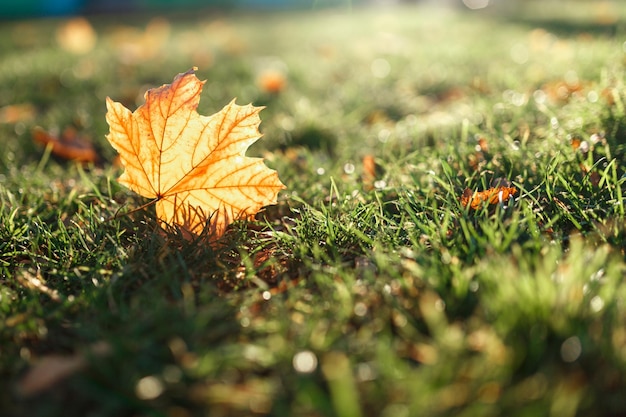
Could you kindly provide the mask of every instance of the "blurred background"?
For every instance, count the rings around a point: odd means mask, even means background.
[[[324,7],[346,4],[373,2],[370,0],[5,0],[0,3],[0,18],[19,18],[41,16],[61,16],[79,14],[157,11],[169,9],[204,8],[227,8],[232,9],[250,7],[270,9],[283,8]]]
[[[281,9],[318,8],[340,6],[353,6],[377,4],[389,5],[407,3],[426,3],[472,9],[481,9],[489,6],[510,7],[525,0],[2,0],[0,4],[0,19],[10,19],[30,17],[63,16],[82,14],[88,14],[161,11],[166,10],[183,10],[191,8],[212,9],[210,8],[229,9],[252,8],[261,9]],[[561,0],[560,3],[567,3],[569,8],[580,2],[611,3],[611,1],[593,0]]]
[[[141,12],[184,11],[191,9],[255,9],[259,10],[294,9],[314,9],[331,7],[373,5],[384,5],[429,3],[431,5],[454,7],[471,10],[488,8],[511,11],[521,4],[533,2],[533,0],[1,0],[0,5],[0,20],[5,20],[35,17],[67,16],[85,14],[99,14]],[[558,3],[571,9],[576,7],[580,3],[596,3],[598,7],[604,8],[620,1],[617,0],[549,0],[548,3]]]
[[[103,138],[108,129],[104,115],[107,95],[133,109],[143,103],[145,90],[169,81],[173,75],[198,66],[200,79],[209,79],[199,111],[209,115],[236,96],[239,102],[267,106],[264,116],[265,147],[283,148],[297,144],[325,149],[333,156],[340,137],[362,138],[364,129],[418,115],[429,118],[418,126],[448,126],[450,130],[482,112],[468,99],[476,93],[481,99],[506,91],[505,98],[523,106],[535,88],[565,100],[590,80],[600,80],[606,65],[620,66],[626,46],[621,38],[626,29],[619,17],[626,15],[626,2],[606,0],[0,0],[0,138],[8,138],[13,156],[38,160],[42,148],[53,137],[91,136],[101,147],[103,161],[116,157]],[[603,37],[616,57],[605,63],[596,47],[588,47],[593,37]],[[30,134],[37,125],[50,135]]]

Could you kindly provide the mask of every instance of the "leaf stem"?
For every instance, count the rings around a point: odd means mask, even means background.
[[[159,201],[158,197],[146,203],[127,212],[120,214],[119,213],[119,209],[116,213],[116,214],[104,220],[106,222],[136,213],[137,212],[143,210]]]

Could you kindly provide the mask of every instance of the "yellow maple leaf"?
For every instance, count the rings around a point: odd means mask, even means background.
[[[176,76],[171,84],[148,90],[145,95],[145,102],[132,113],[120,103],[115,102],[108,97],[106,119],[110,129],[107,139],[118,152],[125,171],[119,178],[119,182],[142,196],[155,200],[157,217],[165,228],[169,225],[198,236],[209,222],[213,239],[220,237],[232,221],[252,217],[264,206],[276,203],[278,191],[285,188],[275,171],[268,168],[261,158],[245,157],[246,149],[261,137],[258,127],[260,123],[259,112],[264,107],[240,106],[233,100],[220,111],[210,116],[202,116],[196,112],[204,82],[197,79],[194,68]]]

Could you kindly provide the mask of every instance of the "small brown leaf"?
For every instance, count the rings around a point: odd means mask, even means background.
[[[36,115],[36,111],[35,106],[29,103],[22,104],[18,104],[8,105],[0,108],[0,123],[7,123],[11,124],[16,123],[22,121],[32,120]]]
[[[373,155],[365,155],[362,160],[363,167],[362,180],[366,188],[371,189],[377,177],[377,170],[378,166]]]
[[[481,136],[481,137],[478,138],[478,151],[488,153],[489,151],[489,144],[486,138]]]
[[[257,80],[258,85],[261,90],[265,92],[273,94],[277,94],[281,92],[286,87],[287,81],[284,73],[280,71],[276,70],[266,70],[260,74]]]
[[[474,192],[468,188],[465,189],[460,199],[461,204],[466,207],[469,206],[473,209],[478,209],[486,203],[491,205],[505,202],[517,193],[517,189],[515,187],[511,187],[499,186],[501,187],[496,187],[480,192]]]
[[[110,345],[105,342],[100,342],[93,345],[87,353],[79,353],[72,355],[50,355],[40,358],[36,363],[22,378],[17,385],[18,392],[25,397],[29,397],[50,389],[63,380],[86,368],[88,364],[88,358],[90,355],[97,356],[106,356],[111,350]]]
[[[63,131],[62,135],[58,137],[46,131],[40,127],[35,127],[32,131],[32,136],[34,141],[46,146],[51,146],[51,153],[56,156],[62,159],[85,163],[94,163],[98,162],[100,158],[91,141],[84,136],[79,135],[74,128],[68,127]]]

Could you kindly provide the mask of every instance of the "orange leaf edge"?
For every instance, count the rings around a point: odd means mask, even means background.
[[[494,187],[481,192],[478,191],[474,192],[467,187],[460,198],[461,205],[477,210],[479,208],[486,202],[491,205],[507,201],[518,192],[515,187],[508,187],[502,186],[500,187]]]

